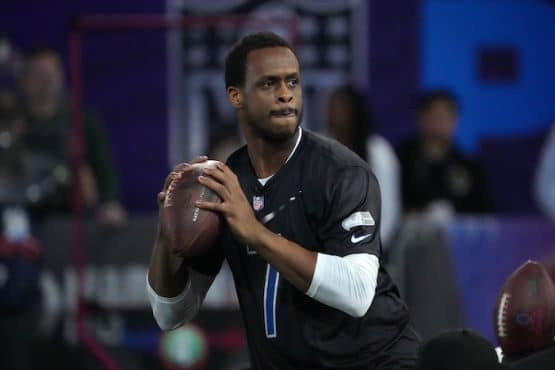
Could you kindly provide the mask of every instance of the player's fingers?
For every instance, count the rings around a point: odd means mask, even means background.
[[[240,185],[237,177],[233,171],[226,164],[222,163],[217,163],[216,168],[223,173],[223,176],[227,179],[226,184],[226,185],[231,193],[232,192],[242,191],[241,185]]]
[[[173,180],[174,176],[172,171],[166,178],[163,186],[162,191],[166,191],[170,183]]]
[[[159,207],[162,207],[164,203],[166,196],[166,192],[162,191],[157,194],[157,203]]]
[[[192,164],[199,163],[200,163],[204,162],[208,160],[208,157],[204,155],[203,155],[195,157],[190,163]]]
[[[202,184],[206,186],[215,192],[224,200],[228,198],[228,192],[224,185],[223,185],[212,178],[207,176],[198,176],[198,181]]]
[[[236,178],[236,176],[235,174],[225,163],[219,162],[216,166],[219,170],[223,172],[226,176],[230,176],[232,178]]]
[[[172,171],[173,172],[179,172],[183,170],[191,165],[191,163],[187,162],[182,162],[184,163],[180,163],[175,166],[174,167]]]
[[[175,179],[177,179],[183,176],[183,173],[191,170],[191,165],[188,163],[183,163],[178,165],[168,174],[168,175],[165,180],[163,188],[163,191],[166,191],[170,183]]]
[[[217,168],[206,168],[204,169],[203,170],[203,175],[205,175],[210,176],[216,180],[221,183],[225,183],[225,176],[224,172]]]
[[[157,199],[159,203],[161,203],[165,200],[166,194],[166,192],[162,191],[157,194]]]
[[[170,183],[176,176],[179,172],[175,171],[175,169],[174,169],[166,176],[163,187],[163,191],[167,190],[168,187]]]
[[[202,209],[218,212],[223,213],[225,210],[225,206],[221,203],[210,202],[202,201],[196,201],[195,204],[198,207]]]

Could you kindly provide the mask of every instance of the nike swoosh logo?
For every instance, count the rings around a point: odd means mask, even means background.
[[[372,234],[367,234],[359,237],[357,237],[354,235],[351,236],[351,242],[355,244],[370,237],[371,235]]]

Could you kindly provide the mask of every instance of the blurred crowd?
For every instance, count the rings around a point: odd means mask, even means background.
[[[125,212],[119,201],[118,177],[115,170],[109,144],[101,122],[92,114],[85,112],[83,122],[82,150],[84,154],[84,160],[78,164],[73,163],[72,156],[76,149],[71,138],[72,133],[71,116],[62,59],[59,54],[50,48],[29,50],[15,72],[15,85],[11,90],[3,89],[0,93],[0,148],[2,152],[1,161],[0,203],[1,207],[24,206],[29,212],[30,217],[46,217],[53,214],[71,212],[71,202],[75,183],[80,185],[80,191],[87,209],[96,212],[100,222],[108,224],[118,224],[125,221]]]
[[[40,265],[40,224],[45,218],[71,214],[76,195],[84,202],[87,216],[108,227],[116,227],[126,224],[127,213],[120,200],[119,180],[104,123],[88,110],[84,111],[82,145],[83,159],[81,163],[74,163],[75,142],[72,138],[70,99],[62,58],[54,49],[43,48],[30,50],[13,63],[13,82],[0,87],[0,206],[2,225],[0,240],[0,260],[4,262],[0,271],[0,343],[12,343],[5,347],[16,353],[29,344],[29,337],[14,341],[1,336],[12,331],[20,318],[27,325],[32,325],[38,302],[37,288]],[[394,145],[376,131],[368,93],[352,85],[336,86],[330,94],[327,106],[327,125],[324,134],[336,139],[368,162],[379,182],[382,194],[382,241],[387,252],[392,248],[405,215],[416,214],[432,222],[443,223],[460,214],[481,214],[493,212],[484,167],[480,161],[465,154],[456,144],[455,136],[460,110],[455,91],[444,90],[424,91],[414,103],[415,128],[412,136]],[[555,126],[552,127],[537,164],[529,164],[537,167],[533,189],[538,205],[550,219],[555,220]],[[469,343],[467,352],[460,350],[464,355],[485,353],[489,361],[495,362],[496,355],[477,334],[467,331],[449,333],[424,347],[423,354],[439,352],[445,354],[444,343],[457,342]],[[210,151],[212,158],[222,160],[243,142],[236,127],[227,125],[216,137]],[[3,285],[11,269],[26,269],[17,286],[10,290]]]
[[[89,214],[95,214],[99,222],[108,225],[119,225],[125,222],[126,212],[119,199],[119,181],[104,124],[93,114],[85,110],[83,117],[82,151],[84,155],[82,163],[74,164],[75,143],[72,139],[72,128],[68,89],[61,55],[52,49],[38,47],[21,56],[16,63],[11,63],[13,83],[0,85],[0,204],[1,208],[22,207],[32,220],[56,214],[70,213],[76,184]],[[377,177],[382,191],[383,215],[382,237],[386,246],[404,214],[419,214],[436,220],[446,220],[459,213],[478,214],[495,211],[491,204],[483,163],[465,154],[456,144],[455,136],[460,110],[455,92],[447,90],[424,91],[415,102],[413,135],[395,145],[376,132],[368,93],[352,85],[343,85],[331,90],[327,106],[327,128],[325,134],[336,139],[368,162]],[[548,217],[555,218],[555,193],[551,191],[555,183],[555,127],[547,139],[538,164],[533,189],[538,205]],[[222,160],[243,142],[235,125],[224,125],[220,132],[214,133],[209,152],[213,158]]]
[[[1,217],[0,254],[0,344],[9,356],[0,356],[0,368],[29,369],[36,368],[33,355],[37,347],[45,347],[43,343],[38,346],[38,333],[41,299],[39,286],[42,261],[41,227],[47,218],[71,215],[76,195],[83,201],[86,216],[91,215],[102,225],[116,228],[126,222],[126,213],[119,200],[119,183],[108,141],[101,122],[89,112],[84,112],[82,147],[84,157],[81,163],[75,163],[73,154],[77,148],[72,136],[71,115],[62,59],[56,51],[46,48],[37,48],[0,66],[0,77],[10,76],[0,88],[0,213]],[[6,44],[0,47],[5,52]]]

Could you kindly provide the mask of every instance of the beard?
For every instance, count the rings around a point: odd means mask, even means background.
[[[303,109],[301,108],[297,113],[296,117],[297,121],[292,131],[288,127],[280,129],[276,129],[269,124],[265,124],[267,120],[259,118],[247,109],[245,112],[245,120],[247,125],[251,128],[255,135],[261,138],[265,141],[272,144],[277,144],[284,143],[292,139],[298,131],[301,121],[302,121]]]

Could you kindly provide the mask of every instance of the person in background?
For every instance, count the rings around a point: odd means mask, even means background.
[[[451,92],[444,90],[435,90],[425,94],[418,100],[417,109],[418,134],[398,146],[397,153],[401,162],[402,174],[402,186],[403,206],[406,211],[447,211],[449,215],[454,212],[471,213],[481,213],[488,210],[488,205],[484,180],[480,164],[466,156],[456,147],[454,136],[459,110],[457,100]]]
[[[553,124],[551,131],[544,146],[539,162],[535,183],[535,194],[537,202],[541,209],[550,219],[555,220],[555,124]]]
[[[337,140],[357,154],[363,159],[368,162],[378,181],[382,198],[382,208],[381,215],[382,219],[381,232],[383,244],[385,248],[389,246],[401,216],[401,185],[400,164],[393,149],[386,139],[374,132],[372,118],[368,103],[365,99],[362,91],[351,85],[345,85],[332,91],[328,106],[328,133]]]
[[[24,119],[23,112],[18,109],[15,95],[6,90],[0,91],[0,206],[15,201],[14,197],[19,197],[21,186],[21,147],[19,138],[21,137],[24,127]]]
[[[14,94],[6,90],[0,90],[0,346],[2,350],[0,358],[0,369],[12,370],[27,370],[35,369],[34,359],[35,349],[39,344],[39,333],[38,329],[40,306],[39,276],[41,269],[41,244],[33,235],[30,218],[26,209],[28,199],[26,190],[33,176],[29,167],[41,158],[34,158],[22,147],[20,139],[25,126],[24,116],[18,105]]]
[[[25,115],[17,101],[15,94],[7,90],[0,90],[0,207],[19,205],[29,210],[43,206],[46,199],[54,192],[57,187],[65,185],[69,177],[68,173],[57,167],[54,159],[44,153],[31,151],[23,142],[23,135],[26,129]]]
[[[23,143],[31,150],[53,158],[58,162],[56,166],[67,171],[71,168],[70,138],[71,122],[62,63],[58,53],[50,49],[37,49],[26,55],[22,70],[18,77],[18,85],[23,102],[28,126],[23,134]],[[118,180],[107,139],[100,123],[91,115],[85,112],[83,121],[84,163],[79,171],[85,203],[90,207],[97,207],[99,221],[108,224],[119,224],[125,221],[126,214],[118,199]],[[56,195],[51,197],[51,202],[46,212],[70,210],[71,200],[71,192],[61,186]]]

